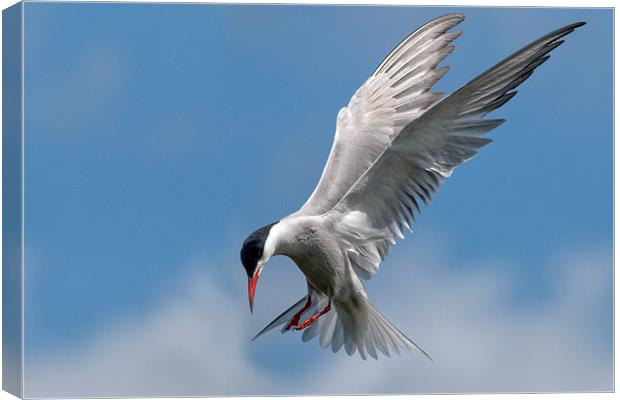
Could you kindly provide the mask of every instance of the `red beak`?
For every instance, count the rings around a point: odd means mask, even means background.
[[[255,291],[259,276],[258,270],[254,273],[253,277],[248,279],[248,291],[249,299],[250,311],[253,312],[253,307]]]

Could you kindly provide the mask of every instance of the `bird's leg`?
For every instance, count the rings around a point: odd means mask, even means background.
[[[295,314],[289,323],[284,329],[283,332],[290,330],[293,326],[297,326],[301,317],[301,316],[306,310],[310,308],[311,304],[311,298],[309,295],[308,298],[306,302],[300,311]]]
[[[316,321],[319,318],[323,315],[327,313],[331,310],[331,304],[328,304],[323,310],[318,313],[315,314],[302,323],[297,325],[296,330],[302,330],[306,328]]]

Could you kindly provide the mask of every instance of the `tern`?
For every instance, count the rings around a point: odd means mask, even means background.
[[[402,238],[405,230],[410,230],[417,216],[456,167],[473,157],[492,140],[485,135],[506,120],[485,118],[487,114],[503,105],[517,95],[515,89],[550,57],[549,53],[564,42],[560,39],[586,23],[573,23],[545,35],[511,55],[448,96],[430,90],[449,69],[438,65],[454,50],[453,41],[462,33],[452,29],[464,20],[463,14],[449,14],[430,21],[406,37],[379,65],[352,97],[347,106],[339,111],[333,145],[318,185],[305,204],[296,212],[250,234],[243,244],[240,257],[248,277],[249,304],[252,312],[257,283],[266,264],[275,255],[288,255],[306,277],[308,293],[257,334],[254,339],[283,324],[282,332],[304,330],[301,339],[306,342],[319,334],[321,346],[337,352],[342,348],[351,356],[357,350],[362,359],[400,354],[402,350],[419,352],[430,359],[428,354],[385,318],[369,301],[362,280],[371,279],[397,238]]]

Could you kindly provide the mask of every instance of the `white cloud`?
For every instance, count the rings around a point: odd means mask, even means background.
[[[611,255],[600,251],[583,251],[562,256],[551,262],[549,269],[555,275],[548,298],[538,305],[523,307],[510,304],[510,294],[515,289],[499,264],[478,267],[475,272],[457,272],[451,275],[439,264],[419,264],[412,273],[417,282],[413,291],[409,278],[392,281],[393,303],[384,305],[394,320],[401,320],[397,325],[426,348],[438,362],[437,368],[424,363],[419,356],[415,362],[404,357],[388,363],[357,363],[352,368],[341,361],[325,372],[339,386],[315,391],[324,393],[332,391],[356,393],[375,392],[414,392],[433,393],[458,392],[605,391],[612,390],[611,333],[607,339],[600,333],[606,328],[601,318],[611,320]],[[408,293],[407,304],[402,304],[402,293]],[[609,346],[602,344],[606,339]],[[401,315],[406,310],[409,315]]]
[[[317,343],[302,344],[296,337],[274,333],[256,342],[248,342],[256,327],[248,316],[242,278],[229,289],[206,274],[191,274],[184,290],[174,290],[160,306],[154,305],[150,314],[102,328],[100,336],[82,344],[47,355],[26,370],[26,396],[107,396],[352,393],[502,392],[525,391],[608,391],[612,389],[611,320],[611,253],[607,247],[560,254],[550,260],[547,268],[552,277],[547,294],[530,305],[515,304],[512,297],[517,289],[505,265],[490,262],[467,265],[449,260],[440,249],[425,251],[400,252],[384,266],[385,270],[369,284],[371,297],[380,310],[402,330],[431,353],[437,362],[437,367],[417,355],[366,362],[320,349]],[[275,304],[301,297],[302,284],[290,286],[286,281],[301,277],[275,267],[262,278],[267,287],[281,290],[259,292],[263,311],[276,315]],[[269,364],[289,363],[284,369]]]

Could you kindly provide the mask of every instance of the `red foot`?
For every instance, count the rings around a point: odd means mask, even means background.
[[[293,326],[297,326],[297,324],[298,324],[302,314],[311,306],[311,300],[310,296],[309,296],[305,304],[300,311],[295,314],[289,323],[285,328],[284,331],[286,331],[290,330]]]
[[[331,310],[331,304],[328,304],[323,310],[316,314],[315,314],[302,323],[298,325],[297,324],[296,330],[302,330],[306,328],[316,321],[319,318],[323,315],[327,313]]]

